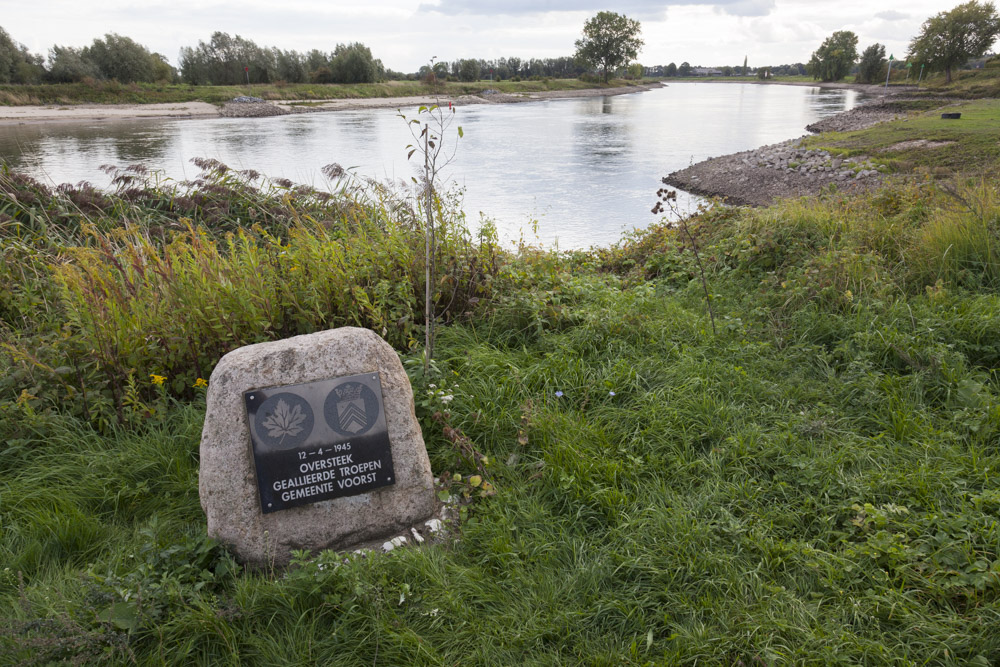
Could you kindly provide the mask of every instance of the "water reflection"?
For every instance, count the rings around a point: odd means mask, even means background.
[[[858,103],[855,92],[798,86],[686,83],[635,95],[545,101],[537,103],[458,108],[454,122],[466,131],[459,140],[454,127],[444,141],[458,153],[443,174],[463,190],[470,220],[481,211],[494,220],[505,237],[516,238],[537,218],[542,241],[573,247],[613,243],[625,229],[653,222],[649,210],[662,176],[699,160],[801,136],[806,125]],[[256,119],[177,120],[0,126],[0,157],[17,168],[54,183],[87,180],[106,186],[109,178],[96,169],[103,163],[123,165],[140,162],[179,181],[198,172],[188,161],[193,157],[213,157],[237,169],[254,169],[262,173],[322,187],[327,183],[319,169],[335,161],[365,176],[394,182],[407,181],[418,166],[406,160],[406,146],[414,142],[407,125],[394,108]],[[681,194],[679,206],[693,209],[699,199]]]

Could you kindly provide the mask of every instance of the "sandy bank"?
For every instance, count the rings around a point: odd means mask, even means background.
[[[260,109],[246,105],[247,117],[296,113],[385,108],[403,108],[451,102],[458,105],[514,103],[554,99],[585,97],[599,97],[641,92],[662,86],[658,84],[615,88],[551,91],[513,94],[493,93],[452,97],[430,95],[407,97],[322,100],[305,102],[288,100],[266,103],[279,111],[274,114],[263,114]],[[60,122],[79,122],[149,118],[211,118],[241,116],[238,109],[223,114],[219,106],[203,102],[185,102],[141,105],[84,105],[0,106],[0,125]],[[231,109],[240,105],[226,105]]]
[[[481,104],[497,104],[518,103],[556,99],[611,96],[641,92],[663,87],[663,83],[611,88],[601,88],[518,93],[503,93],[485,90],[477,95],[465,95],[454,97],[429,95],[405,97],[322,100],[303,104],[302,101],[279,101],[274,104],[298,111],[330,111],[381,108],[402,108],[451,102],[458,105]]]
[[[61,106],[55,105],[33,106],[0,106],[0,125],[9,124],[49,122],[70,122],[135,119],[140,118],[218,118],[219,112],[217,105],[201,102],[180,103],[147,104],[139,105],[83,105]]]

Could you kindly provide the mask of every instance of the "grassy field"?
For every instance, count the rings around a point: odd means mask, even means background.
[[[488,230],[476,237],[463,231],[461,212],[442,202],[439,354],[431,377],[412,371],[417,405],[434,473],[483,474],[497,494],[473,499],[442,544],[362,556],[303,555],[286,571],[246,572],[207,536],[197,494],[198,446],[204,410],[204,380],[222,351],[241,345],[349,323],[374,328],[395,345],[409,370],[419,368],[423,238],[411,204],[385,189],[344,183],[334,198],[290,185],[266,186],[255,176],[206,162],[203,186],[183,195],[142,184],[141,173],[121,172],[117,194],[69,188],[54,192],[8,171],[0,179],[0,283],[0,406],[0,664],[518,664],[937,664],[988,665],[1000,662],[1000,478],[1000,192],[993,178],[899,182],[855,199],[836,193],[757,210],[711,207],[689,221],[706,270],[714,327],[688,237],[662,223],[606,249],[560,254],[528,247],[502,252]]]
[[[479,93],[488,88],[504,92],[538,92],[550,90],[571,90],[632,85],[638,85],[635,81],[615,80],[605,86],[574,79],[548,79],[537,81],[480,81],[471,83],[445,82],[430,87],[418,81],[392,81],[375,84],[301,84],[238,86],[200,86],[157,84],[121,84],[116,81],[91,83],[27,85],[0,85],[0,105],[8,106],[50,104],[138,104],[200,101],[221,104],[238,96],[248,95],[270,100],[315,100],[409,96],[418,96],[433,93],[452,96]]]

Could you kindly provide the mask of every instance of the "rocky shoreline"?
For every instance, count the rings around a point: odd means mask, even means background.
[[[716,197],[731,205],[767,206],[778,199],[818,194],[823,188],[834,186],[839,190],[856,191],[871,189],[881,184],[887,167],[870,157],[861,157],[842,159],[826,151],[805,149],[800,138],[734,154],[709,159],[670,174],[663,180],[666,184],[701,196]],[[808,126],[809,132],[846,131],[865,129],[906,115],[900,106],[889,100],[881,99],[830,117]]]

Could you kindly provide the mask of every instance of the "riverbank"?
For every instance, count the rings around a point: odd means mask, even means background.
[[[980,165],[995,152],[988,138],[992,127],[967,122],[956,124],[941,120],[936,110],[953,100],[910,100],[900,95],[881,98],[807,126],[808,131],[831,138],[833,144],[807,135],[794,140],[706,160],[668,175],[664,183],[695,194],[717,198],[734,205],[766,206],[779,199],[817,194],[827,188],[857,192],[878,188],[891,173],[906,172],[923,159],[913,159],[913,154],[930,151],[970,134],[966,166]],[[890,126],[894,141],[884,142],[876,136]],[[963,108],[978,110],[992,101],[985,100],[966,104]],[[845,144],[839,144],[844,136],[856,137]],[[980,141],[980,129],[988,137]],[[948,172],[961,171],[960,164]],[[859,137],[858,132],[870,132]]]
[[[200,101],[146,104],[65,104],[0,106],[0,125],[60,122],[83,122],[153,118],[173,118],[204,119],[221,117],[256,117],[297,113],[384,108],[404,108],[432,104],[456,104],[460,105],[518,103],[553,99],[612,96],[646,91],[663,86],[660,82],[612,87],[568,88],[506,92],[487,82],[481,82],[479,88],[465,87],[451,91],[445,89],[439,94],[405,95],[401,96],[303,99],[273,99],[259,98],[259,102],[244,104],[228,102],[221,105]]]
[[[995,240],[1000,213],[995,181],[940,189],[933,181],[893,185],[873,196],[790,199],[767,209],[718,207],[692,217],[685,231],[665,221],[605,249],[564,253],[515,246],[508,250],[446,223],[438,229],[440,323],[431,375],[422,373],[424,239],[410,209],[378,189],[322,193],[271,182],[206,160],[192,192],[125,181],[116,194],[81,185],[52,189],[0,169],[0,443],[0,652],[6,664],[557,664],[997,664],[1000,658],[1000,550],[995,531],[1000,502],[1000,343],[1000,257]],[[299,552],[286,570],[247,571],[207,535],[199,498],[199,443],[205,415],[205,385],[219,356],[237,347],[345,325],[372,328],[395,346],[411,376],[416,412],[442,500],[458,510],[439,544],[421,538],[364,553]],[[451,199],[438,208],[449,222],[465,219]],[[944,160],[966,157],[958,141],[939,150]]]

